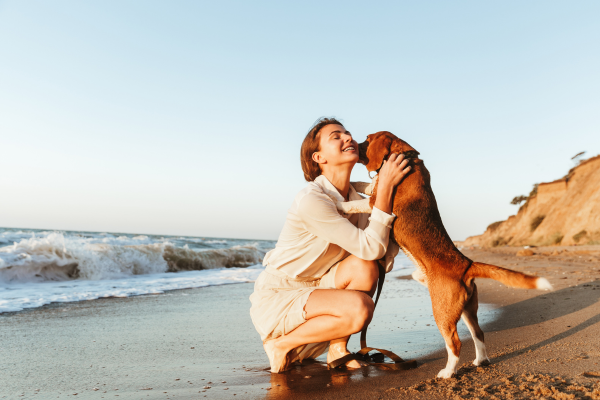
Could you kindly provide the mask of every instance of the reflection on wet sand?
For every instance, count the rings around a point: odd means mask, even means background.
[[[277,374],[271,374],[270,381],[271,386],[266,398],[269,399],[281,399],[288,398],[292,394],[308,394],[312,392],[319,393],[326,391],[344,387],[352,381],[357,381],[365,378],[377,376],[384,374],[388,375],[390,374],[405,373],[405,371],[394,371],[383,367],[369,366],[358,369],[340,369],[330,370],[325,363],[311,360],[306,360],[301,364],[296,362],[292,369],[283,373]]]

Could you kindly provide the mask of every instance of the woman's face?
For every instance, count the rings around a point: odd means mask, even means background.
[[[359,158],[357,141],[353,140],[350,132],[346,130],[343,126],[334,124],[324,126],[320,131],[320,151],[313,153],[313,160],[321,165],[322,169],[326,164],[330,167],[346,164],[356,164]]]

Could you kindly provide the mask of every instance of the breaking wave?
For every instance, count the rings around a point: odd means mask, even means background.
[[[238,245],[227,248],[199,250],[189,248],[187,244],[180,248],[168,241],[156,241],[145,236],[106,238],[100,242],[58,232],[50,232],[40,236],[34,235],[4,247],[0,248],[0,282],[9,283],[28,282],[63,281],[76,279],[89,280],[117,279],[136,275],[155,274],[159,273],[227,268],[242,268],[261,263],[266,251],[255,244]],[[226,244],[228,241],[220,240],[212,243]]]

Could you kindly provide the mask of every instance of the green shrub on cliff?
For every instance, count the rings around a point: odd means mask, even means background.
[[[490,230],[493,231],[497,229],[504,221],[498,221],[489,225],[486,229],[486,230]]]
[[[583,230],[572,236],[573,240],[577,243],[584,237],[587,235],[587,231],[585,230]]]
[[[545,215],[539,215],[533,219],[530,224],[530,230],[533,232],[543,221],[545,217]]]
[[[559,232],[555,232],[550,238],[550,243],[554,245],[560,244],[564,236]]]

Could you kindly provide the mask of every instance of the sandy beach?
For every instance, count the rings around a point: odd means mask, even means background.
[[[519,248],[463,249],[470,258],[546,277],[556,287],[554,292],[512,289],[490,280],[478,280],[481,307],[480,316],[492,365],[473,369],[469,363],[474,357],[473,344],[463,324],[459,323],[463,347],[458,377],[447,380],[435,379],[435,375],[445,365],[446,357],[442,339],[432,321],[431,308],[418,283],[393,274],[388,277],[383,296],[368,335],[369,344],[390,349],[405,357],[418,359],[420,367],[411,371],[393,371],[371,367],[350,371],[328,371],[322,362],[305,363],[284,374],[269,374],[267,360],[248,314],[251,283],[172,291],[164,294],[52,304],[37,309],[0,314],[0,398],[103,398],[162,399],[231,398],[301,399],[308,398],[399,398],[404,399],[513,398],[600,399],[600,246],[534,248],[534,256],[515,256]],[[353,351],[359,347],[354,336],[351,342]]]

